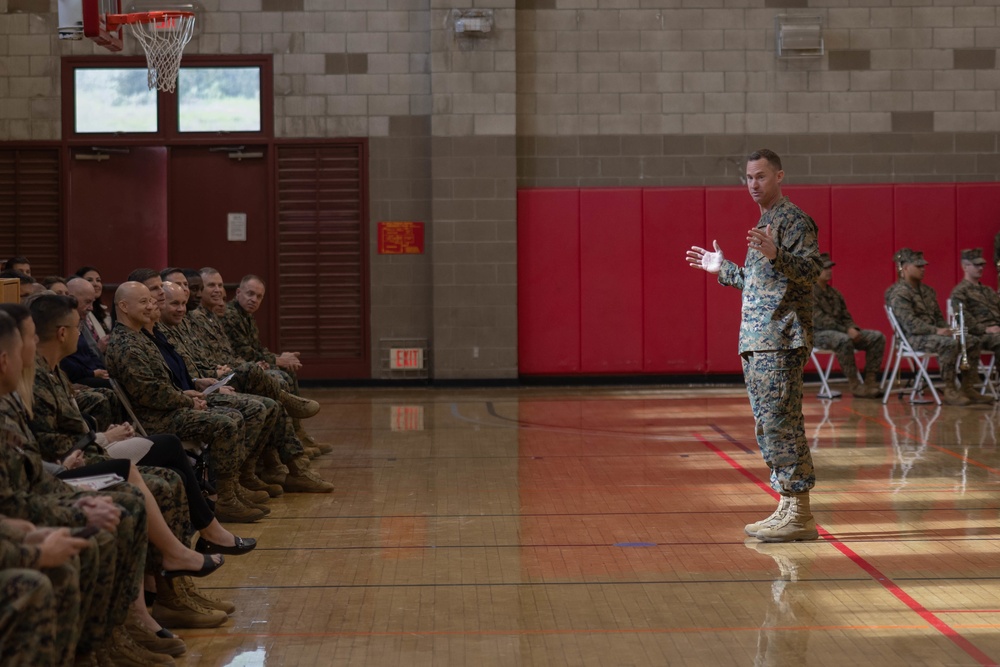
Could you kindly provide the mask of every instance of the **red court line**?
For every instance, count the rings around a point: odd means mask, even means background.
[[[881,585],[895,597],[960,648],[968,655],[985,667],[998,664],[996,662],[932,612],[918,602],[869,562],[840,541],[828,531],[817,525],[820,535]],[[778,500],[779,494],[734,459],[698,433],[693,433],[694,437],[743,475],[752,481],[774,498]]]

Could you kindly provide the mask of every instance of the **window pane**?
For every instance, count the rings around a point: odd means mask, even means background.
[[[181,67],[178,81],[178,123],[180,132],[259,132],[261,128],[260,67],[185,68]]]
[[[156,92],[148,89],[146,68],[77,68],[75,72],[75,128],[77,133],[157,132]]]

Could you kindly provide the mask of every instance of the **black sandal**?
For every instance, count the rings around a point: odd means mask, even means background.
[[[207,554],[202,557],[204,557],[204,563],[201,569],[197,570],[162,570],[161,575],[166,579],[170,579],[180,577],[204,577],[212,573],[222,566],[226,560],[222,556],[217,563],[212,556]]]
[[[235,546],[227,546],[215,544],[201,537],[198,538],[195,547],[196,551],[203,554],[221,554],[238,556],[251,552],[257,545],[255,538],[243,538],[238,536],[234,536]]]

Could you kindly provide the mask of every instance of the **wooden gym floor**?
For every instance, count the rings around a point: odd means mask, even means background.
[[[238,604],[234,618],[217,630],[179,630],[190,650],[180,665],[237,665],[988,665],[1000,662],[1000,469],[997,409],[914,407],[899,401],[817,400],[809,387],[805,415],[819,480],[812,502],[823,537],[815,543],[764,545],[743,536],[742,525],[769,513],[775,505],[755,443],[747,399],[742,389],[576,389],[318,390],[308,393],[325,406],[309,429],[337,446],[314,463],[338,487],[331,496],[297,495],[273,501],[271,517],[236,532],[258,538],[258,550],[228,563],[203,585]]]

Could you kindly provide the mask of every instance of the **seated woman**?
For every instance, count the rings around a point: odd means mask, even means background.
[[[83,278],[93,285],[95,293],[95,299],[93,303],[93,310],[89,317],[92,323],[101,328],[97,331],[102,335],[109,333],[112,326],[111,316],[109,309],[105,308],[102,302],[103,290],[103,285],[100,273],[95,267],[89,266],[82,266],[73,275]]]

